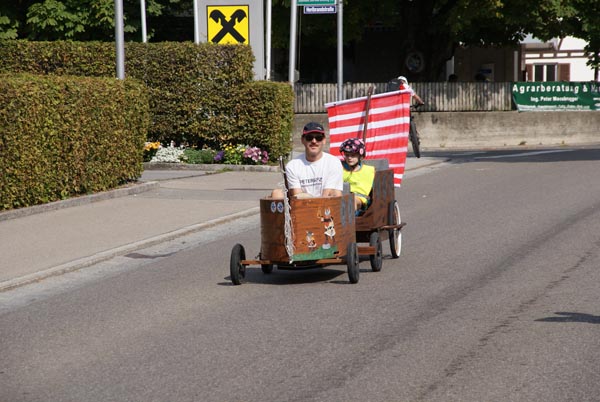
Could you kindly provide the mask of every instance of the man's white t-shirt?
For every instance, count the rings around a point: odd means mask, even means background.
[[[340,160],[332,155],[324,152],[319,160],[312,162],[307,161],[304,153],[291,160],[286,166],[286,172],[288,184],[290,189],[302,189],[303,192],[310,194],[316,197],[321,197],[323,189],[330,189],[343,190],[343,168]]]

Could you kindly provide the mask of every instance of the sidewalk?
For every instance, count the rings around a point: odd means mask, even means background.
[[[207,227],[259,213],[258,200],[266,195],[283,180],[277,168],[267,168],[259,171],[227,171],[218,173],[191,169],[145,170],[138,184],[125,188],[24,209],[0,213],[0,291],[6,290],[48,277],[76,270],[121,255],[201,230]],[[410,171],[446,161],[442,158],[416,158],[408,157],[406,167],[406,175],[410,178]]]

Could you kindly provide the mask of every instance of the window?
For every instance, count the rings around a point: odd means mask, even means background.
[[[536,64],[534,65],[532,81],[540,82],[545,81],[556,81],[557,77],[557,64]]]

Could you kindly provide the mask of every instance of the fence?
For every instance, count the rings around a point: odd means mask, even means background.
[[[460,82],[456,83],[440,82],[426,82],[416,83],[411,84],[416,92],[426,103],[420,111],[439,112],[468,111],[509,111],[514,109],[510,82]],[[323,104],[337,101],[337,84],[333,83],[326,84],[296,84],[294,88],[295,94],[295,102],[294,111],[298,114],[321,113],[327,112]],[[344,99],[366,96],[369,86],[374,86],[374,94],[387,92],[387,83],[345,83],[343,87]]]

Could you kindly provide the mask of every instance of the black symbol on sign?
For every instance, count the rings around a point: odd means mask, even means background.
[[[220,31],[210,40],[214,43],[219,43],[228,33],[240,43],[247,41],[240,33],[235,30],[236,23],[241,22],[248,15],[242,10],[238,8],[231,16],[228,21],[226,17],[221,11],[217,10],[213,10],[210,14],[210,18],[216,22],[220,23],[222,27]]]

